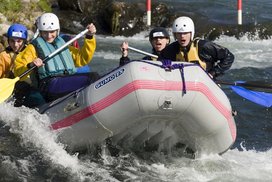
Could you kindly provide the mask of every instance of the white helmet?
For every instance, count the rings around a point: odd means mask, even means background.
[[[191,40],[193,40],[195,32],[194,23],[192,19],[188,17],[184,16],[177,18],[174,22],[172,28],[172,32],[174,33],[176,33],[181,32],[179,33],[191,32]]]
[[[40,31],[49,31],[58,30],[60,29],[59,20],[57,16],[55,14],[51,13],[44,13],[44,14],[40,16],[37,20],[37,26]]]

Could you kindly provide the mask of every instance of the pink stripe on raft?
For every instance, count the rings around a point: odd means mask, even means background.
[[[219,98],[216,98],[208,87],[202,83],[195,83],[195,85],[188,84],[190,85],[187,86],[187,83],[186,86],[187,87],[188,87],[192,86],[192,87],[187,90],[196,91],[198,91],[205,95],[215,108],[227,119],[229,128],[230,128],[231,134],[234,142],[236,138],[236,128],[232,119],[232,111],[228,110],[218,99]]]
[[[157,90],[178,91],[182,91],[182,83],[177,81],[172,81],[164,82],[166,81],[148,80],[135,80],[119,89],[114,92],[106,97],[91,105],[74,114],[67,117],[59,121],[58,121],[51,125],[54,130],[70,126],[79,122],[84,119],[93,115],[110,106],[132,92],[143,89],[148,90]],[[186,82],[186,91],[196,91],[200,92],[205,95],[215,108],[227,119],[228,123],[232,136],[234,141],[236,137],[236,128],[233,122],[232,117],[232,112],[227,109],[214,95],[212,92],[205,84],[197,82]]]

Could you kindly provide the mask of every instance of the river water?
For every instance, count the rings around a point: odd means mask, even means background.
[[[27,108],[16,108],[6,103],[0,104],[0,181],[54,181],[58,182],[91,181],[172,181],[187,181],[191,182],[208,181],[272,181],[272,110],[246,100],[232,91],[229,86],[222,85],[222,88],[230,99],[232,106],[238,113],[236,117],[237,131],[237,139],[231,149],[221,156],[217,155],[208,155],[195,159],[190,159],[180,156],[178,152],[168,155],[144,152],[136,154],[132,152],[121,152],[119,156],[112,156],[107,154],[107,150],[97,153],[92,151],[76,154],[69,154],[61,143],[56,142],[57,135],[48,129],[49,121],[46,116]],[[219,79],[226,81],[235,81],[239,80],[250,81],[265,81],[272,82],[272,43],[271,39],[260,40],[257,34],[253,39],[246,35],[239,39],[223,35],[214,41],[228,48],[235,56],[235,61],[231,69]],[[131,46],[146,51],[151,51],[147,36],[149,32],[142,32],[131,37],[97,35],[97,49],[90,65],[91,69],[103,74],[118,66],[120,55],[119,45],[125,40],[129,41]],[[193,13],[209,17],[210,21],[236,24],[236,0],[231,0],[227,2],[222,0],[216,1],[193,0],[189,1],[183,0],[167,0],[168,4],[173,6],[178,12],[178,4],[181,8],[181,2],[185,6],[191,7]],[[272,4],[269,0],[258,1],[248,0],[243,3],[245,18],[244,22],[265,23],[271,21],[272,15],[271,10]],[[130,51],[130,59],[139,59],[144,56]]]

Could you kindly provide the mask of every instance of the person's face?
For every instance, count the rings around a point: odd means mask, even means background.
[[[175,33],[175,37],[179,43],[181,47],[185,47],[190,43],[191,39],[191,32],[184,32],[182,33]]]
[[[10,47],[11,47],[13,51],[17,53],[20,52],[21,48],[23,47],[25,43],[24,39],[11,37],[11,38],[8,39],[8,43]]]
[[[157,52],[161,52],[167,45],[169,43],[169,39],[165,37],[156,37],[152,39],[151,42],[152,46]]]
[[[57,37],[58,31],[56,30],[52,31],[40,31],[41,37],[46,41],[49,43],[52,43],[55,39]]]

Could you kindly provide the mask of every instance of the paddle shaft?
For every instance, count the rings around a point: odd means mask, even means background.
[[[78,34],[74,37],[59,48],[47,56],[43,59],[43,62],[46,62],[47,61],[60,52],[65,48],[75,41],[76,40],[83,36],[84,35],[88,32],[88,29],[87,29],[83,31]],[[37,66],[35,64],[34,66],[27,70],[18,77],[21,78],[25,76],[34,70]]]
[[[129,49],[142,54],[153,57],[154,58],[158,59],[158,56],[144,51],[134,48],[130,46],[128,46],[128,50]]]
[[[272,90],[272,84],[270,84],[263,82],[246,82],[242,83],[236,82],[229,82],[218,80],[216,80],[216,83],[225,85],[238,86],[253,88],[258,88]]]

